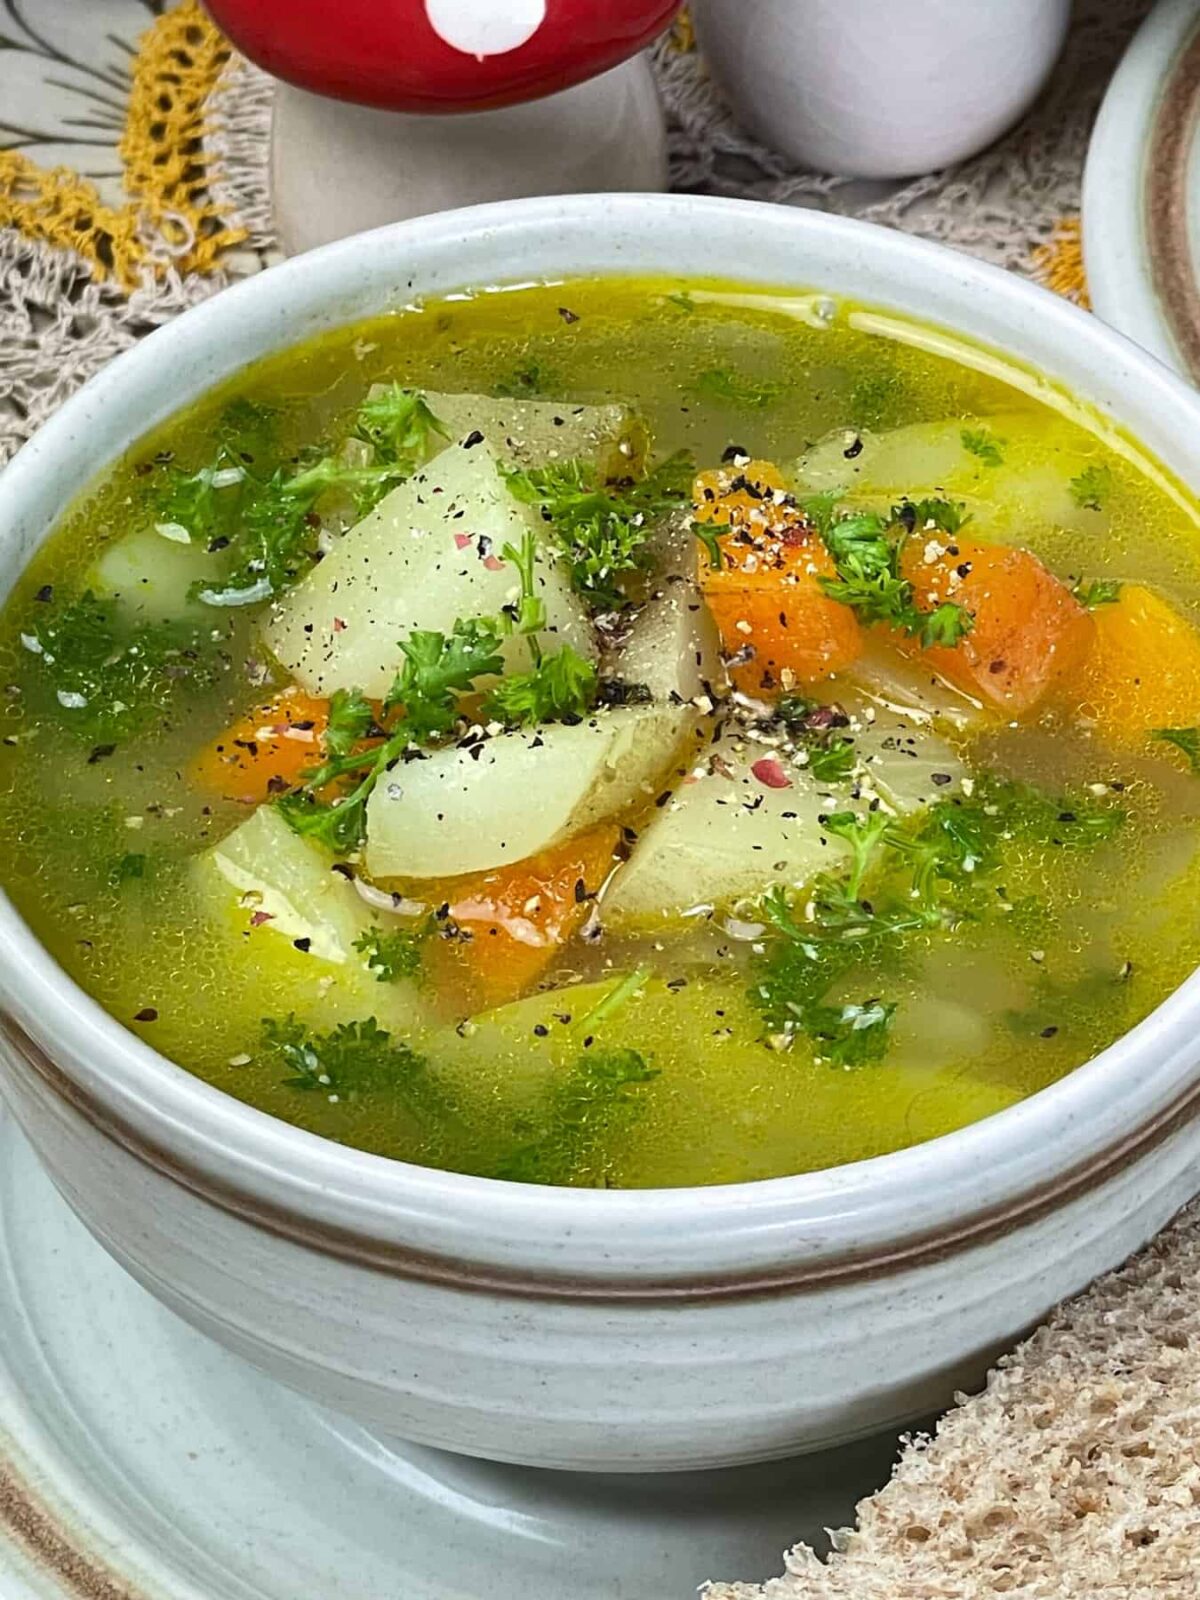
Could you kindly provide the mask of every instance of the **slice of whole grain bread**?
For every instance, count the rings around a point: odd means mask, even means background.
[[[1200,1600],[1200,1201],[1131,1262],[1058,1310],[1044,1326],[994,1370],[983,1393],[959,1401],[930,1438],[910,1439],[888,1485],[858,1507],[858,1526],[838,1534],[827,1565],[803,1544],[786,1555],[787,1574],[763,1585],[714,1583],[705,1588],[706,1600],[1149,1600]]]

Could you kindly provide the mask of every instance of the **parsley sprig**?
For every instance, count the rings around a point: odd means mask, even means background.
[[[873,512],[854,511],[838,516],[835,508],[840,497],[836,492],[810,497],[800,503],[818,530],[835,564],[838,576],[819,580],[826,593],[854,610],[864,624],[885,623],[919,638],[923,647],[955,647],[975,624],[971,612],[949,600],[927,611],[917,606],[913,584],[900,574],[899,564],[905,538],[917,530],[933,528],[953,538],[968,520],[958,505],[938,498],[899,502],[887,518]]]
[[[385,711],[402,708],[383,739],[367,749],[352,748],[341,755],[330,753],[320,765],[304,774],[301,786],[280,797],[275,803],[292,829],[340,854],[357,848],[365,835],[366,806],[378,782],[411,748],[426,745],[451,732],[459,716],[459,698],[471,691],[477,678],[502,672],[501,635],[493,621],[458,619],[448,635],[434,630],[416,630],[399,644],[404,661],[385,702]],[[355,780],[328,801],[320,792],[347,779]]]
[[[162,725],[179,696],[199,693],[216,682],[231,663],[220,634],[214,639],[213,630],[176,620],[130,625],[117,606],[88,592],[54,607],[47,615],[31,615],[28,628],[21,636],[25,648],[38,660],[38,681],[48,692],[48,705],[58,722],[80,738],[92,742],[116,741]]]
[[[1099,512],[1104,508],[1112,491],[1113,479],[1111,470],[1106,464],[1092,464],[1085,468],[1076,476],[1070,480],[1070,492],[1075,504],[1081,508]]]
[[[644,1107],[639,1090],[659,1076],[658,1069],[649,1065],[641,1053],[631,1048],[586,1049],[552,1092],[541,1118],[542,1128],[500,1160],[490,1175],[511,1181],[547,1184],[604,1184],[612,1164],[605,1151],[615,1143],[615,1136],[637,1119]]]
[[[218,448],[213,461],[191,473],[167,463],[155,485],[151,504],[156,525],[185,531],[191,543],[223,555],[218,573],[193,585],[194,597],[217,608],[255,604],[274,596],[304,573],[315,551],[320,522],[314,511],[323,497],[335,491],[348,497],[356,518],[365,515],[386,493],[413,473],[429,453],[432,436],[445,433],[421,394],[394,383],[367,395],[352,419],[347,438],[357,443],[357,453],[328,446],[308,452],[298,464],[267,464],[272,444],[265,408],[246,405],[229,407],[218,430]]]
[[[777,886],[764,895],[759,910],[774,933],[760,959],[751,993],[770,1037],[783,1044],[806,1035],[818,1058],[845,1067],[883,1058],[896,1005],[878,998],[833,1002],[829,994],[854,968],[899,962],[915,936],[948,929],[981,913],[979,884],[1003,864],[1005,843],[1015,839],[1045,848],[1088,849],[1112,837],[1125,822],[1123,810],[1092,798],[1055,798],[1024,784],[980,779],[968,794],[938,801],[915,826],[902,824],[883,812],[838,812],[823,818],[824,830],[849,845],[850,863],[844,874],[822,873],[814,881],[803,907],[798,908],[786,890]],[[869,878],[876,886],[869,898],[864,895]]]
[[[1169,727],[1150,730],[1151,739],[1171,745],[1180,751],[1186,758],[1193,774],[1200,776],[1200,727]]]
[[[996,467],[1002,465],[1004,460],[1003,447],[1007,441],[996,436],[986,427],[962,429],[960,437],[963,448],[978,458],[985,467]]]
[[[444,1122],[455,1114],[448,1098],[432,1074],[425,1057],[378,1025],[376,1018],[341,1023],[325,1034],[314,1032],[292,1014],[284,1018],[265,1018],[262,1022],[262,1046],[288,1073],[281,1081],[285,1087],[351,1101],[386,1094],[397,1096],[413,1116],[426,1125]]]
[[[411,928],[398,928],[388,931],[376,926],[366,930],[354,941],[353,948],[366,957],[366,964],[380,983],[418,978],[423,968],[424,946],[436,927],[436,919],[431,913]]]
[[[1114,580],[1094,580],[1086,581],[1081,578],[1073,584],[1071,592],[1078,602],[1089,610],[1094,610],[1104,605],[1116,603],[1120,598],[1123,586],[1121,582]]]
[[[510,727],[531,726],[550,721],[577,722],[594,707],[598,686],[598,673],[594,664],[582,656],[570,645],[563,645],[558,651],[540,660],[531,671],[502,677],[491,690],[484,703],[483,716],[498,720]]]
[[[720,404],[743,410],[763,410],[775,403],[788,387],[783,383],[749,378],[729,368],[713,368],[702,371],[695,383],[695,392],[700,396]]]
[[[689,502],[693,465],[690,454],[679,451],[639,480],[604,481],[595,465],[579,459],[538,468],[506,470],[505,475],[510,490],[521,503],[537,506],[564,558],[574,588],[596,612],[622,609],[629,601],[625,587],[631,575],[648,568],[647,543],[661,517]]]
[[[595,703],[598,685],[596,668],[568,645],[544,655],[537,636],[547,621],[544,604],[536,591],[536,540],[527,533],[519,549],[506,543],[502,551],[520,575],[520,596],[497,617],[456,620],[449,633],[417,629],[398,644],[404,661],[382,706],[386,723],[375,743],[362,743],[374,729],[374,709],[359,690],[340,691],[333,697],[324,762],[302,775],[301,785],[275,801],[291,828],[340,854],[358,847],[365,835],[366,806],[380,779],[412,750],[437,743],[456,729],[465,697],[475,692],[479,679],[499,678],[483,702],[481,716],[517,727],[551,720],[578,721]],[[529,672],[503,677],[502,643],[515,633],[526,637],[534,665]],[[323,793],[333,785],[337,791],[330,799]]]

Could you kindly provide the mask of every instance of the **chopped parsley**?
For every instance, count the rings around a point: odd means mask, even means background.
[[[807,1008],[804,1015],[805,1030],[813,1043],[816,1056],[832,1065],[850,1068],[866,1065],[881,1060],[887,1052],[896,1003],[874,999],[861,1003],[828,1004],[814,1003]]]
[[[830,785],[843,784],[850,779],[857,766],[857,756],[853,740],[835,736],[813,745],[809,752],[808,770],[818,783]]]
[[[502,677],[489,693],[484,704],[483,716],[496,719],[511,727],[529,726],[549,721],[578,722],[594,707],[597,698],[598,676],[596,667],[568,644],[543,658],[528,672]]]
[[[1088,848],[1111,838],[1125,822],[1123,810],[1095,799],[1055,798],[1024,784],[977,779],[972,793],[936,802],[915,825],[904,825],[882,812],[838,812],[823,818],[824,831],[849,845],[852,857],[845,874],[824,873],[816,877],[803,907],[795,907],[784,888],[774,887],[759,904],[762,919],[774,930],[758,962],[751,994],[770,1039],[785,1046],[798,1036],[808,1037],[817,1058],[842,1066],[862,1065],[883,1058],[896,1005],[875,996],[865,1001],[832,999],[831,993],[854,969],[902,962],[912,936],[950,928],[984,913],[977,885],[1002,865],[1004,842],[1015,838],[1052,848]],[[869,876],[877,884],[868,898],[863,895]]]
[[[822,704],[801,695],[785,694],[776,705],[774,719],[786,729],[790,739],[808,752],[807,769],[819,783],[829,785],[842,784],[849,780],[857,768],[858,760],[854,742],[840,731],[849,726],[849,718],[836,706]]]
[[[349,754],[353,747],[365,738],[374,725],[375,715],[373,706],[358,689],[339,689],[332,695],[323,745],[330,756],[339,757]]]
[[[388,932],[376,926],[366,930],[354,941],[353,948],[366,957],[366,964],[380,982],[392,982],[419,977],[423,964],[423,947],[435,928],[435,919],[431,914],[413,928],[399,928]]]
[[[500,651],[502,632],[493,618],[455,620],[449,635],[433,630],[415,630],[399,645],[404,661],[385,700],[385,708],[401,707],[408,742],[423,745],[451,732],[458,717],[460,697],[470,692],[478,678],[502,673],[503,661]]]
[[[785,391],[786,385],[776,382],[746,378],[727,368],[713,368],[702,372],[696,382],[695,388],[698,395],[725,405],[744,410],[764,409],[775,403]]]
[[[943,500],[904,501],[894,506],[888,519],[874,512],[851,512],[839,517],[833,514],[838,495],[821,495],[804,500],[801,505],[818,530],[837,568],[837,577],[819,579],[826,594],[854,610],[864,624],[886,623],[920,639],[922,646],[955,647],[975,624],[970,611],[948,600],[926,612],[917,606],[912,583],[900,575],[899,564],[905,535],[931,527],[952,536],[966,523],[959,506]]]
[[[691,456],[682,451],[662,462],[642,479],[605,482],[594,464],[578,459],[537,468],[505,470],[509,489],[520,502],[537,506],[563,556],[573,586],[595,612],[622,609],[629,601],[624,587],[630,575],[646,569],[649,563],[648,541],[661,517],[689,503],[693,469]]]
[[[557,385],[548,377],[540,364],[532,360],[517,367],[493,385],[493,392],[497,397],[518,399],[545,396]]]
[[[611,1171],[612,1159],[606,1152],[639,1116],[643,1108],[640,1089],[659,1075],[639,1051],[627,1048],[585,1050],[552,1092],[538,1120],[542,1126],[497,1163],[490,1175],[511,1181],[555,1185],[605,1185]]]
[[[1200,776],[1200,728],[1194,727],[1155,728],[1149,733],[1152,739],[1172,745],[1186,757],[1193,774]]]
[[[381,708],[387,727],[375,728],[374,709],[359,690],[337,692],[332,701],[326,761],[302,775],[301,785],[275,801],[291,828],[339,853],[356,848],[365,836],[365,808],[380,778],[412,749],[434,744],[456,729],[463,697],[473,692],[479,679],[498,677],[483,704],[483,714],[517,727],[548,720],[577,721],[594,706],[599,692],[596,668],[569,646],[544,656],[536,634],[546,625],[545,605],[535,591],[536,541],[527,533],[519,550],[507,543],[502,552],[516,567],[521,581],[520,596],[497,617],[456,620],[449,633],[417,629],[398,645],[404,662]],[[526,636],[534,665],[529,672],[503,676],[502,641],[515,634]],[[341,786],[331,799],[321,793],[331,785]],[[365,747],[362,741],[373,732],[379,737]]]
[[[1098,580],[1086,581],[1081,578],[1072,587],[1072,593],[1078,602],[1089,610],[1094,610],[1104,605],[1115,603],[1119,600],[1123,585],[1117,580]]]
[[[910,533],[930,528],[951,536],[957,535],[971,519],[969,514],[965,516],[963,504],[936,497],[913,501],[906,498],[892,508],[892,520]]]
[[[230,664],[212,630],[181,621],[128,623],[118,605],[98,599],[91,590],[45,613],[40,606],[20,639],[37,662],[39,683],[48,691],[48,708],[62,725],[82,740],[99,746],[162,726],[178,696],[197,694],[213,686]]]
[[[459,698],[471,690],[477,678],[500,674],[504,664],[500,655],[501,631],[494,619],[457,620],[449,634],[417,629],[399,644],[405,661],[385,701],[385,710],[400,707],[400,714],[381,741],[367,749],[333,755],[304,775],[302,786],[280,797],[275,803],[294,831],[322,843],[335,852],[347,852],[360,844],[364,836],[366,805],[380,778],[412,747],[428,744],[452,731],[459,716]],[[349,777],[356,780],[331,800],[320,798],[320,791]]]
[[[540,646],[536,635],[546,627],[547,618],[544,600],[538,595],[536,581],[537,543],[533,535],[526,531],[519,549],[508,542],[502,548],[502,556],[516,567],[521,586],[518,600],[506,607],[500,625],[503,630],[528,636],[530,649],[535,665],[540,659]]]
[[[878,429],[901,417],[910,399],[910,386],[901,374],[893,370],[876,368],[856,382],[849,399],[848,415],[856,429]]]
[[[1070,492],[1075,504],[1081,508],[1098,512],[1103,509],[1111,493],[1113,482],[1111,469],[1105,464],[1092,464],[1070,480]]]
[[[220,556],[213,576],[194,583],[193,596],[216,608],[255,604],[276,595],[306,571],[316,553],[320,522],[315,509],[322,498],[335,492],[347,498],[354,517],[362,517],[394,486],[412,474],[430,452],[432,436],[445,433],[420,394],[394,383],[367,395],[354,415],[347,440],[336,451],[330,446],[306,452],[297,464],[269,463],[272,437],[264,420],[264,410],[249,403],[229,407],[218,430],[218,449],[212,462],[191,473],[165,463],[153,488],[151,504],[156,526]]]
[[[1004,462],[1003,447],[1006,441],[997,437],[984,427],[974,429],[963,429],[960,436],[963,448],[976,457],[987,467],[999,467]]]
[[[451,1106],[430,1072],[427,1059],[380,1027],[375,1018],[341,1023],[328,1033],[315,1033],[291,1013],[284,1019],[265,1018],[262,1023],[262,1045],[289,1074],[280,1080],[285,1087],[307,1092],[319,1092],[339,1102],[384,1094],[395,1094],[418,1120],[429,1124],[453,1114]]]
[[[410,476],[428,455],[432,435],[448,438],[446,431],[429,407],[423,394],[394,382],[368,395],[359,406],[352,429],[352,436],[372,446],[374,451],[373,465],[380,474],[380,482],[393,475]]]
[[[123,854],[114,862],[109,873],[109,883],[116,888],[130,882],[143,880],[147,877],[148,857],[143,853],[131,853]]]
[[[724,556],[720,543],[720,535],[730,531],[730,525],[726,523],[718,523],[693,521],[691,530],[696,539],[703,545],[709,567],[715,572],[722,570],[724,563]]]

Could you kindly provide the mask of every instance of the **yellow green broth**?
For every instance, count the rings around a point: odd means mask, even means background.
[[[855,308],[842,305],[828,326],[812,319],[812,301],[713,283],[598,279],[437,300],[337,331],[257,365],[159,429],[74,508],[18,581],[0,623],[0,877],[23,916],[69,974],[125,1025],[208,1082],[281,1118],[367,1151],[470,1172],[491,1171],[594,1032],[604,1046],[637,1048],[659,1073],[639,1091],[639,1116],[623,1121],[574,1181],[639,1187],[739,1181],[807,1171],[884,1153],[952,1130],[1048,1085],[1101,1050],[1149,1012],[1200,962],[1195,906],[1200,783],[1154,749],[1116,757],[1080,730],[1040,724],[986,734],[970,753],[971,763],[1048,788],[1120,780],[1128,822],[1114,841],[1080,854],[1013,845],[998,881],[1013,904],[1036,899],[1037,909],[922,937],[886,984],[898,1004],[893,1047],[885,1061],[846,1071],[815,1060],[801,1042],[788,1052],[767,1048],[747,994],[749,950],[707,929],[572,945],[544,987],[491,1020],[414,1032],[408,1006],[364,969],[322,962],[197,889],[193,858],[245,818],[245,808],[195,793],[184,773],[191,756],[262,695],[240,667],[255,652],[253,616],[214,614],[233,664],[217,688],[190,699],[171,727],[95,760],[48,715],[31,718],[25,689],[39,668],[21,641],[43,585],[78,591],[102,548],[148,521],[146,464],[167,448],[186,467],[208,460],[215,417],[236,396],[282,407],[281,451],[331,435],[378,379],[438,390],[524,393],[569,402],[629,401],[649,420],[657,455],[685,447],[708,466],[731,444],[786,464],[835,428],[882,430],[921,420],[1041,412],[1039,399],[969,365],[857,327]],[[1021,541],[1058,571],[1151,583],[1190,619],[1200,615],[1198,513],[1184,494],[1166,491],[1079,413],[1072,445],[1113,474],[1108,525],[1090,536],[1049,525],[1032,504]],[[369,1015],[430,1057],[457,1113],[434,1126],[419,1124],[395,1095],[335,1099],[290,1088],[261,1040],[261,1019],[292,1013],[318,1031]],[[738,404],[707,393],[702,375],[716,368],[776,386],[767,404]],[[655,976],[592,1031],[587,1019],[613,980],[642,964]],[[147,857],[145,878],[114,883],[116,865],[130,852]],[[1013,467],[1040,467],[1036,432]]]

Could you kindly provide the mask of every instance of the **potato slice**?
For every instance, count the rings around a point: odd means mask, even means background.
[[[247,926],[256,912],[261,919],[256,928],[294,941],[308,939],[312,956],[337,964],[357,960],[352,944],[371,921],[361,899],[347,879],[333,870],[327,852],[299,837],[271,805],[260,806],[247,821],[197,859],[197,871],[210,892],[218,886],[222,902],[232,897],[244,904]]]
[[[415,629],[449,631],[455,619],[494,615],[519,592],[516,571],[500,554],[506,541],[518,546],[526,532],[541,533],[543,526],[535,508],[519,504],[507,488],[492,449],[484,441],[472,446],[454,444],[385,498],[367,517],[351,528],[316,568],[290,591],[263,628],[266,643],[284,667],[313,695],[327,696],[337,689],[360,688],[370,699],[386,696],[401,661],[399,641]],[[548,616],[542,644],[550,651],[565,641],[590,659],[597,654],[590,624],[562,569],[547,550],[537,565],[538,586]],[[514,636],[502,647],[507,671],[521,671],[530,665],[528,639]]]
[[[344,877],[332,871],[328,854],[295,834],[272,806],[262,806],[229,836],[194,860],[191,880],[216,937],[226,940],[222,955],[234,993],[257,992],[264,1008],[281,1015],[292,1009],[320,1032],[340,1022],[372,1017],[398,1037],[416,1041],[436,1021],[430,987],[406,978],[382,982],[353,942],[372,926],[413,926],[369,909]]]
[[[956,789],[966,770],[951,746],[935,732],[916,726],[908,716],[878,713],[872,722],[856,722],[847,735],[852,738],[865,775],[864,786],[877,792],[889,808],[899,816],[912,815]]]
[[[366,862],[372,876],[414,878],[447,876],[488,869],[526,858],[608,816],[648,803],[664,783],[664,775],[701,720],[688,708],[640,705],[599,712],[575,725],[558,724],[505,732],[471,747],[448,746],[393,769],[377,787],[368,804]]]
[[[542,467],[561,460],[583,459],[595,465],[603,476],[619,477],[641,469],[648,441],[646,427],[630,408],[616,403],[598,406],[427,391],[424,399],[452,442],[460,442],[478,429],[499,458],[519,467]]]
[[[210,610],[188,596],[192,582],[210,576],[211,560],[202,544],[177,541],[150,529],[142,528],[106,547],[96,563],[88,583],[100,597],[111,597],[140,620],[157,621],[176,618],[192,609],[211,618]]]
[[[728,907],[740,899],[758,895],[775,882],[799,887],[821,870],[836,869],[847,857],[845,842],[824,832],[821,815],[855,806],[849,784],[834,788],[817,783],[805,769],[777,762],[763,746],[745,742],[729,727],[710,753],[720,758],[705,775],[690,777],[644,830],[629,863],[620,871],[604,901],[605,922],[615,925],[681,917],[698,907]],[[901,718],[881,714],[851,732],[862,767],[858,787],[874,790],[893,811],[904,816],[931,802],[962,774],[962,766],[945,741]]]
[[[843,429],[812,447],[794,466],[798,494],[844,491],[848,501],[883,511],[902,497],[939,496],[965,502],[980,536],[1022,542],[1023,530],[1063,527],[1094,535],[1107,529],[1107,514],[1079,505],[1070,482],[1098,458],[1082,430],[1040,411],[912,424],[882,433],[859,432],[862,448],[853,458],[846,457],[847,435]],[[983,432],[999,449],[1000,463],[992,466],[965,446],[962,435],[969,431]]]
[[[625,642],[606,669],[625,682],[645,686],[656,701],[691,700],[712,689],[721,692],[725,684],[717,631],[697,580],[697,544],[687,519],[671,518],[649,543],[655,564],[655,581],[649,600],[633,624]]]
[[[916,656],[902,655],[882,630],[867,630],[864,652],[842,676],[856,692],[885,713],[896,715],[922,726],[944,726],[963,732],[993,723],[995,719],[979,701],[946,683]],[[828,685],[836,693],[839,679]]]

